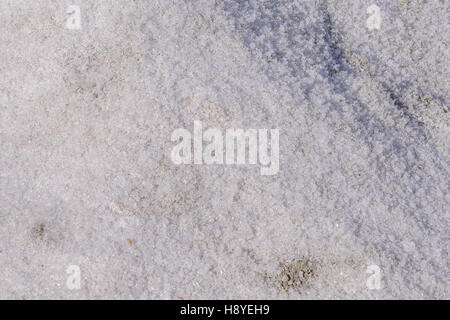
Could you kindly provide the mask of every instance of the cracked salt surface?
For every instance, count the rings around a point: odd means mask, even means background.
[[[382,15],[380,29],[366,29],[368,1],[205,1],[84,1],[79,3],[82,21],[80,30],[67,30],[67,1],[43,0],[30,6],[29,0],[0,1],[0,160],[0,298],[375,298],[449,298],[449,165],[448,62],[449,6],[445,1],[375,1]],[[174,144],[169,138],[176,127],[190,130],[197,119],[210,128],[279,128],[280,166],[278,175],[261,176],[256,166],[174,165],[169,157]],[[367,267],[377,265],[381,271],[381,289],[369,290]],[[67,270],[79,265],[80,286],[69,286]]]

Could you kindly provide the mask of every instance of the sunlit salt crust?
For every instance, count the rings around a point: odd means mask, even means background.
[[[146,299],[175,298],[253,299],[266,298],[449,298],[448,256],[449,204],[449,63],[449,10],[447,1],[375,1],[381,12],[380,28],[367,29],[368,1],[250,1],[224,0],[215,5],[212,1],[125,1],[1,0],[0,5],[0,247],[0,298]],[[190,128],[196,119],[209,128],[279,128],[280,163],[277,175],[261,176],[257,166],[177,165],[170,160],[172,131],[178,128]],[[79,5],[82,21],[80,30],[67,28],[67,6]],[[381,288],[371,290],[367,282],[375,265],[381,270]],[[67,285],[71,270],[80,270],[80,289]]]

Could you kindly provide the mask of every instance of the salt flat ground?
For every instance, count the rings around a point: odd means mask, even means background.
[[[0,0],[0,283],[0,298],[80,298],[95,299],[118,298],[289,298],[450,298],[449,291],[449,29],[450,13],[448,1],[391,0],[355,1],[271,0],[178,1],[72,0]],[[191,130],[195,119],[212,128],[278,128],[280,132],[280,171],[275,175],[261,176],[257,165],[175,165],[170,159],[172,132],[179,127]],[[78,13],[70,5],[79,6],[79,25],[73,21]]]

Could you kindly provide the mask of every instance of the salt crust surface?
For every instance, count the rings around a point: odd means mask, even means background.
[[[0,178],[0,298],[224,298],[449,298],[449,110],[449,4],[445,1],[374,1],[382,11],[381,29],[369,31],[366,27],[368,1],[198,1],[106,1],[0,0]],[[257,166],[175,166],[170,159],[172,130],[182,127],[192,130],[194,120],[201,120],[207,128],[280,128],[280,173],[262,177]],[[82,30],[66,30],[66,7],[72,3],[81,6]],[[368,290],[366,267],[375,264],[382,269],[382,290]],[[80,265],[82,281],[81,290],[67,290],[67,265]],[[281,277],[297,267],[306,268],[305,279],[290,283]]]

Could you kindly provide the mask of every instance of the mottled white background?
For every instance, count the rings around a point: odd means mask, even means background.
[[[56,298],[75,299],[138,298],[450,298],[449,291],[449,35],[449,1],[389,0],[362,1],[236,0],[213,1],[201,0],[110,0],[0,0],[0,298]],[[192,129],[194,120],[201,120],[207,128],[278,128],[280,132],[280,172],[274,176],[260,176],[258,166],[175,166],[170,159],[172,131],[177,128]],[[370,264],[381,268],[382,289],[370,291],[366,284]],[[368,30],[366,9],[374,3],[381,9],[380,29]],[[68,5],[80,6],[81,30],[66,28]],[[80,266],[81,289],[72,290],[66,285],[68,265]]]

